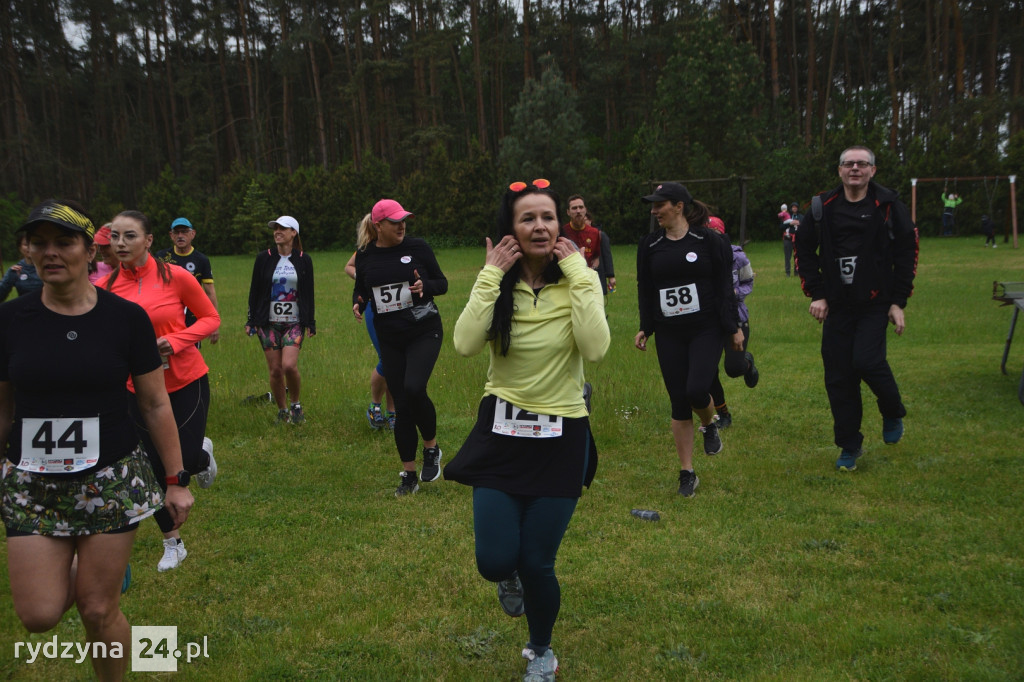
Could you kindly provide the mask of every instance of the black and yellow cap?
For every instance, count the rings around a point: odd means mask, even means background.
[[[95,226],[87,216],[75,209],[51,199],[40,204],[33,209],[28,219],[20,228],[24,231],[30,231],[37,225],[44,222],[49,222],[70,230],[84,233],[90,241],[93,240],[96,230]]]

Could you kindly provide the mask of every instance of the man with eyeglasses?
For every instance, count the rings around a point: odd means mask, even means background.
[[[187,218],[179,217],[172,222],[170,229],[170,234],[173,245],[171,249],[164,249],[157,252],[156,257],[164,261],[184,268],[199,281],[215,308],[219,310],[218,302],[212,274],[212,268],[208,257],[195,249],[192,245],[196,232],[192,224]],[[197,320],[186,308],[186,325],[191,325]],[[219,329],[209,336],[212,345],[219,341]]]
[[[839,163],[840,186],[813,199],[811,211],[804,215],[796,235],[796,264],[804,293],[812,300],[808,312],[823,325],[821,349],[826,389],[833,415],[835,444],[842,449],[835,467],[841,471],[853,471],[863,450],[861,385],[864,381],[875,395],[882,418],[882,437],[885,444],[895,444],[903,436],[906,411],[886,355],[886,326],[891,322],[898,336],[905,330],[904,309],[912,293],[918,254],[918,234],[905,205],[899,199],[897,193],[874,182],[875,156],[870,149],[856,145],[841,152]]]

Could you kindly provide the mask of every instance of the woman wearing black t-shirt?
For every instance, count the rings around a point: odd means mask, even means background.
[[[370,215],[378,238],[355,255],[356,280],[353,295],[353,313],[360,322],[366,306],[372,306],[385,379],[394,399],[396,416],[393,436],[403,465],[402,480],[395,492],[396,497],[414,493],[419,489],[415,463],[419,434],[423,440],[423,464],[420,477],[424,482],[436,481],[441,475],[440,462],[442,454],[436,440],[436,410],[427,392],[427,384],[440,352],[443,335],[442,320],[433,298],[447,292],[448,283],[429,245],[421,239],[406,236],[406,219],[413,216],[396,201],[385,198],[374,205]]]
[[[723,337],[730,336],[733,350],[742,350],[743,335],[738,326],[737,306],[732,285],[732,258],[729,243],[707,227],[709,212],[705,204],[693,200],[686,188],[676,183],[664,183],[643,200],[652,204],[651,212],[661,228],[646,235],[638,246],[637,259],[640,329],[635,338],[635,347],[645,352],[648,339],[657,332],[657,353],[661,371],[672,405],[671,428],[681,468],[678,493],[686,497],[692,496],[699,483],[692,464],[694,429],[692,413],[699,415],[706,454],[715,455],[723,448],[716,421],[717,417],[710,391],[723,350]]]
[[[50,200],[36,207],[25,224],[31,253],[44,285],[41,290],[0,306],[0,443],[6,444],[0,487],[13,607],[30,632],[44,632],[56,626],[73,603],[77,605],[89,642],[104,643],[108,652],[123,652],[91,660],[97,678],[122,679],[130,654],[130,626],[118,606],[137,523],[165,505],[178,527],[185,521],[192,504],[174,422],[153,327],[142,307],[93,286],[88,279],[88,265],[95,255],[93,223],[75,204]],[[135,432],[124,384],[132,376],[139,405],[167,472],[178,472],[163,495]]]

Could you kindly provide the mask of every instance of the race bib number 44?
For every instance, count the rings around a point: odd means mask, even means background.
[[[407,282],[399,282],[373,287],[372,289],[377,313],[384,313],[396,311],[412,307],[413,305],[412,295]]]
[[[563,432],[563,421],[561,416],[553,415],[546,415],[530,412],[500,398],[496,398],[496,403],[492,431],[499,434],[518,437],[541,438],[549,438],[560,437]]]
[[[41,473],[70,473],[84,470],[93,466],[98,462],[100,453],[99,417],[85,418],[54,418],[50,419],[24,418],[22,424],[21,458],[18,468],[25,471]]]
[[[271,301],[270,317],[269,318],[271,322],[298,322],[297,301]]]
[[[661,289],[659,293],[662,314],[666,317],[670,317],[694,313],[700,311],[700,304],[696,284],[687,284],[681,286]]]

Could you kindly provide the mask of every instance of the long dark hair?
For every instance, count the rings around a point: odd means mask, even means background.
[[[495,303],[491,325],[488,331],[488,340],[499,340],[501,356],[507,356],[510,347],[512,322],[514,312],[513,289],[521,274],[521,261],[517,261],[502,278],[499,289],[499,295]],[[531,194],[541,194],[550,197],[554,202],[556,216],[561,215],[559,195],[549,187],[540,188],[531,184],[519,191],[507,190],[500,204],[497,217],[494,245],[507,235],[514,235],[514,203],[522,197]],[[553,258],[544,271],[543,276],[545,283],[556,283],[563,275],[557,259]]]
[[[115,219],[119,217],[125,217],[140,222],[146,235],[153,235],[152,225],[145,214],[136,210],[125,210],[116,215]],[[171,273],[168,265],[158,258],[154,258],[159,276],[165,285],[170,283],[171,279]],[[105,289],[110,292],[121,271],[123,264],[120,264],[109,276]],[[154,257],[150,254],[150,258]]]
[[[706,204],[697,200],[693,200],[690,202],[684,203],[683,216],[686,220],[690,229],[697,228],[708,228],[708,219],[711,214],[711,208]]]

